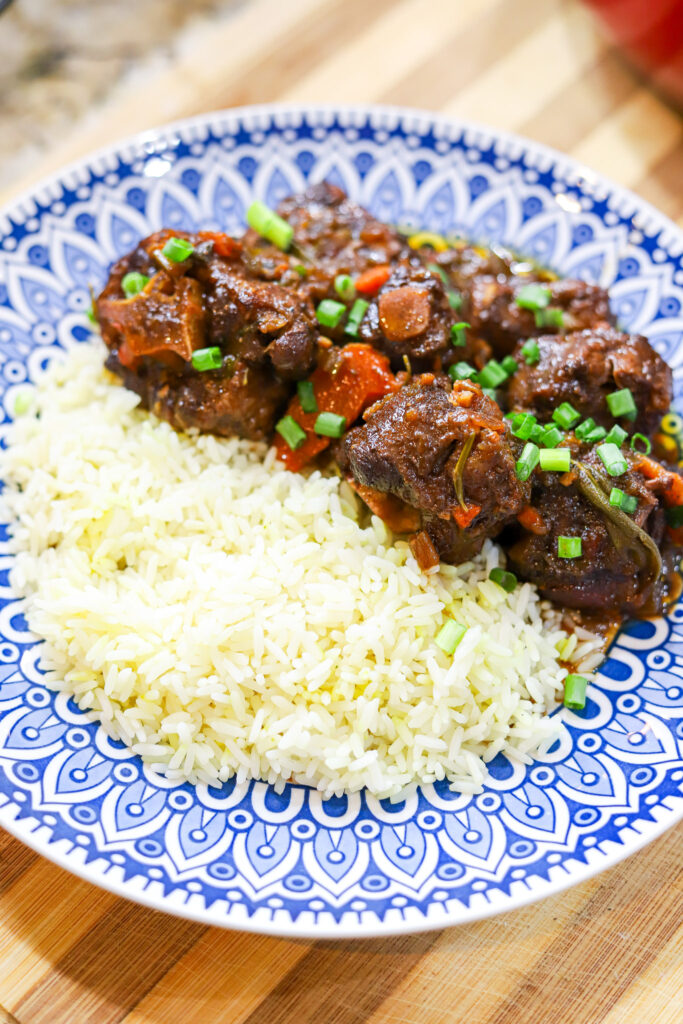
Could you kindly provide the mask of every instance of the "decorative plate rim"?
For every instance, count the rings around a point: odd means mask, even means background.
[[[619,845],[609,841],[584,853],[584,861],[570,855],[544,878],[536,874],[525,891],[514,894],[499,889],[496,901],[483,906],[477,898],[454,909],[432,903],[429,916],[406,916],[400,921],[349,922],[338,919],[333,926],[301,923],[301,917],[284,921],[260,909],[242,918],[191,899],[175,905],[172,894],[156,893],[152,881],[144,891],[136,890],[129,879],[117,880],[100,854],[83,863],[61,848],[68,840],[45,842],[39,829],[31,828],[31,817],[22,818],[11,798],[0,806],[0,826],[27,846],[65,870],[108,891],[148,907],[191,920],[235,930],[299,939],[344,939],[416,933],[472,922],[525,906],[579,884],[624,860],[683,820],[683,797],[669,794],[649,809],[650,819],[640,818],[629,830],[632,834]],[[203,129],[229,129],[248,118],[278,123],[278,119],[299,118],[350,117],[420,123],[448,133],[471,133],[475,139],[515,150],[536,160],[545,160],[562,175],[604,192],[632,215],[644,216],[650,231],[667,234],[662,243],[678,258],[683,252],[683,230],[648,201],[562,152],[526,137],[477,122],[410,107],[375,104],[303,104],[269,103],[224,109],[171,121],[99,148],[75,160],[21,192],[0,208],[0,232],[11,222],[13,214],[26,212],[21,208],[45,197],[55,200],[71,178],[90,171],[97,165],[138,153],[150,144],[173,143],[173,137]]]

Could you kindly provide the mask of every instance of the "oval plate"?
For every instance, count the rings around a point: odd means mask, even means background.
[[[665,619],[633,623],[621,632],[581,714],[561,710],[566,737],[545,759],[525,768],[496,757],[486,791],[475,797],[452,794],[446,785],[429,786],[403,803],[380,802],[363,793],[325,801],[314,791],[290,785],[281,795],[262,782],[213,789],[172,784],[152,773],[68,699],[43,687],[39,644],[27,629],[22,606],[8,587],[7,527],[3,524],[0,590],[0,825],[61,866],[123,896],[207,923],[289,936],[349,937],[437,928],[508,910],[582,881],[639,848],[683,816],[683,604]],[[55,350],[88,340],[89,286],[102,286],[109,264],[159,227],[239,231],[252,197],[274,206],[285,196],[323,178],[339,185],[383,220],[510,245],[559,271],[610,287],[614,311],[625,328],[646,333],[675,370],[678,395],[683,351],[683,233],[648,205],[558,153],[522,139],[415,111],[380,108],[307,109],[271,106],[208,115],[140,136],[74,165],[0,215],[0,413],[4,423],[11,418],[16,386],[33,377]]]

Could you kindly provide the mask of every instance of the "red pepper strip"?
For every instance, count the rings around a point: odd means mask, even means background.
[[[330,444],[331,439],[315,434],[314,425],[320,412],[331,412],[345,417],[347,430],[362,412],[380,398],[397,390],[401,386],[390,370],[388,358],[366,344],[352,343],[342,349],[335,373],[318,368],[311,376],[318,408],[318,412],[304,413],[297,396],[291,400],[287,411],[305,431],[307,435],[306,441],[296,450],[292,450],[280,435],[276,435],[275,444],[277,456],[291,472],[297,472]]]
[[[227,234],[207,231],[200,231],[197,236],[202,241],[209,241],[213,242],[214,251],[217,256],[227,259],[233,259],[239,256],[242,250],[242,245],[240,241]]]
[[[452,516],[460,529],[466,529],[478,515],[481,511],[481,506],[474,504],[465,509],[458,508],[453,511]]]
[[[355,282],[356,291],[362,295],[371,296],[375,295],[386,282],[389,278],[391,274],[391,267],[388,265],[380,265],[375,267],[370,268],[359,275]]]
[[[528,504],[517,517],[518,522],[527,530],[537,535],[542,535],[547,533],[547,527],[543,519],[536,509]]]
[[[414,535],[409,542],[411,550],[420,568],[425,571],[438,565],[440,561],[439,555],[431,539],[426,531],[422,530]]]

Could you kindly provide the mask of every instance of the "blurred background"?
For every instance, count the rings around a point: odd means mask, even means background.
[[[683,0],[459,0],[173,0],[0,0],[0,202],[67,162],[111,141],[169,120],[221,107],[268,101],[396,103],[430,108],[525,134],[563,150],[639,192],[677,221],[683,212]]]

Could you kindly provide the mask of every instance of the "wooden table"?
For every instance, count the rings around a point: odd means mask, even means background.
[[[471,1024],[675,1024],[683,1023],[683,866],[680,827],[604,875],[537,905],[484,922],[420,936],[337,944],[293,942],[223,931],[150,912],[73,878],[0,833],[0,1021],[24,1024],[291,1024],[438,1024],[463,1020]],[[110,90],[106,99],[62,137],[13,188],[13,192],[97,146],[166,120],[225,106],[271,100],[389,102],[441,110],[523,133],[564,150],[635,190],[683,225],[683,121],[631,72],[578,3],[545,0],[252,0],[231,17],[198,23],[176,44],[171,62],[155,62]]]

